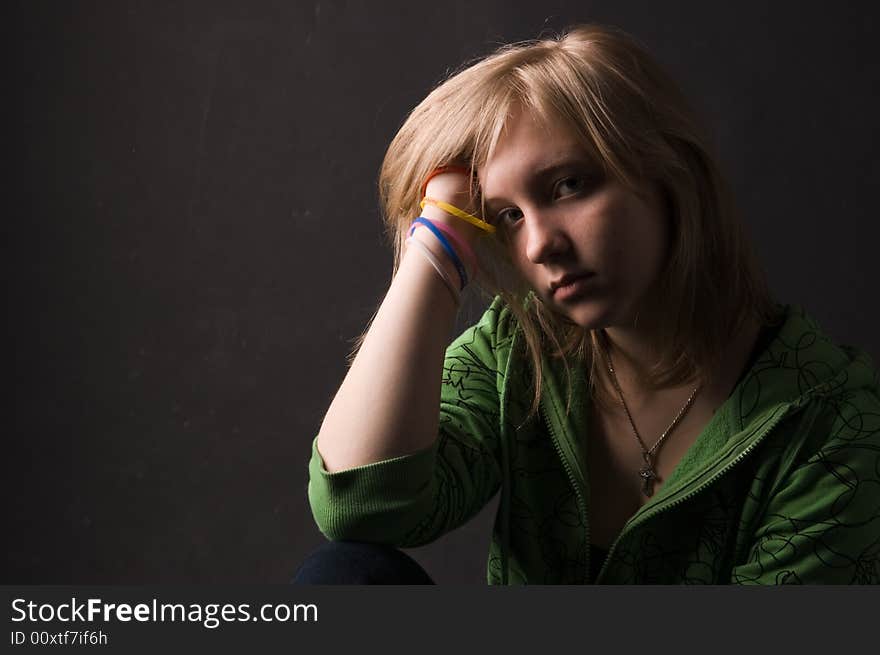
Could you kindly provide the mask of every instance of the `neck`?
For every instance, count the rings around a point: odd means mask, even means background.
[[[619,384],[628,404],[645,407],[669,397],[687,396],[698,383],[694,379],[671,388],[657,389],[649,387],[646,382],[651,367],[660,361],[661,349],[656,340],[655,333],[638,326],[613,326],[605,329],[605,344]],[[699,394],[719,399],[726,398],[748,358],[760,330],[760,324],[751,320],[745,323],[738,333],[731,338],[712,387],[703,389]]]
[[[644,376],[651,367],[659,361],[659,350],[651,336],[638,328],[619,327],[609,327],[604,330],[606,347],[613,360],[614,367],[618,374],[625,371],[635,375]]]
[[[655,390],[649,387],[646,382],[650,369],[660,361],[659,349],[651,334],[642,329],[631,327],[609,327],[604,330],[605,355],[609,358],[619,384],[626,398],[635,401],[648,401],[655,394]]]
[[[662,346],[658,341],[658,326],[663,310],[658,302],[645,301],[639,303],[639,309],[631,320],[624,321],[604,329],[605,343],[613,365],[625,393],[628,386],[632,386],[634,392],[638,391],[640,386],[643,393],[649,391],[645,383],[649,370],[661,360]],[[647,297],[658,298],[660,294],[652,294]],[[627,379],[629,383],[625,387],[622,377]]]

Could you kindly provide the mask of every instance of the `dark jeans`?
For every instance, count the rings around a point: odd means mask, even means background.
[[[309,555],[294,575],[292,584],[395,585],[410,585],[435,584],[423,568],[414,560],[402,551],[390,546],[360,542],[342,541],[332,541],[323,545]]]

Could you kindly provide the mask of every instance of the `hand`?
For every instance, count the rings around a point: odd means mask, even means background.
[[[474,215],[479,204],[472,196],[470,180],[467,174],[456,171],[447,171],[430,178],[426,190],[426,197],[450,204]],[[426,203],[420,214],[435,223],[450,227],[461,241],[472,249],[477,238],[486,235],[484,231],[464,220],[451,214],[436,206]],[[443,252],[439,243],[424,229],[418,229],[414,235],[440,257],[447,265],[451,275],[457,278],[458,274],[447,254]],[[473,257],[459,251],[460,257],[467,268],[468,276],[472,282],[479,277],[479,266],[475,267]]]
[[[439,174],[429,180],[425,196],[438,200],[443,201],[474,215],[478,215],[479,204],[476,198],[471,195],[470,181],[467,175],[456,171],[450,171]],[[422,211],[422,215],[429,219],[438,221],[450,226],[468,242],[471,246],[477,238],[485,234],[484,231],[457,217],[450,215],[443,210],[427,203]]]

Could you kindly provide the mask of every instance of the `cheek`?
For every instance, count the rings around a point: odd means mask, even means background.
[[[526,257],[524,245],[519,243],[515,237],[509,240],[507,244],[508,256],[515,272],[525,281],[534,288],[537,273],[535,264]]]
[[[638,235],[629,227],[626,212],[612,206],[607,206],[602,212],[593,214],[585,224],[587,228],[581,236],[580,249],[585,259],[602,269],[613,271],[622,268],[629,269],[633,264],[634,239],[638,239]]]
[[[517,269],[522,279],[526,281],[531,288],[538,290],[540,290],[541,282],[541,276],[537,265],[524,258],[523,258],[517,262]]]
[[[650,285],[662,274],[669,257],[669,232],[661,217],[650,216],[650,220],[646,220],[642,226],[637,243],[633,244],[633,249],[638,255],[638,269],[642,284]]]
[[[601,223],[596,223],[592,237],[585,245],[585,256],[597,264],[608,276],[623,284],[642,286],[658,275],[666,260],[668,251],[667,236],[668,230],[659,217],[647,213],[644,208],[622,206],[604,215]]]
[[[614,190],[610,190],[590,200],[589,204],[579,218],[579,228],[575,237],[580,243],[575,243],[575,248],[583,253],[589,259],[595,261],[598,266],[613,267],[630,253],[628,242],[632,237],[627,204]]]

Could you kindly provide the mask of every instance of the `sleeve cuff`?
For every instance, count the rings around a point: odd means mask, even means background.
[[[422,519],[431,501],[430,487],[435,466],[437,441],[421,451],[332,473],[326,470],[315,437],[312,443],[312,453],[309,465],[308,497],[314,518],[321,532],[330,539],[351,539],[379,542],[392,542],[399,538],[401,529]]]

